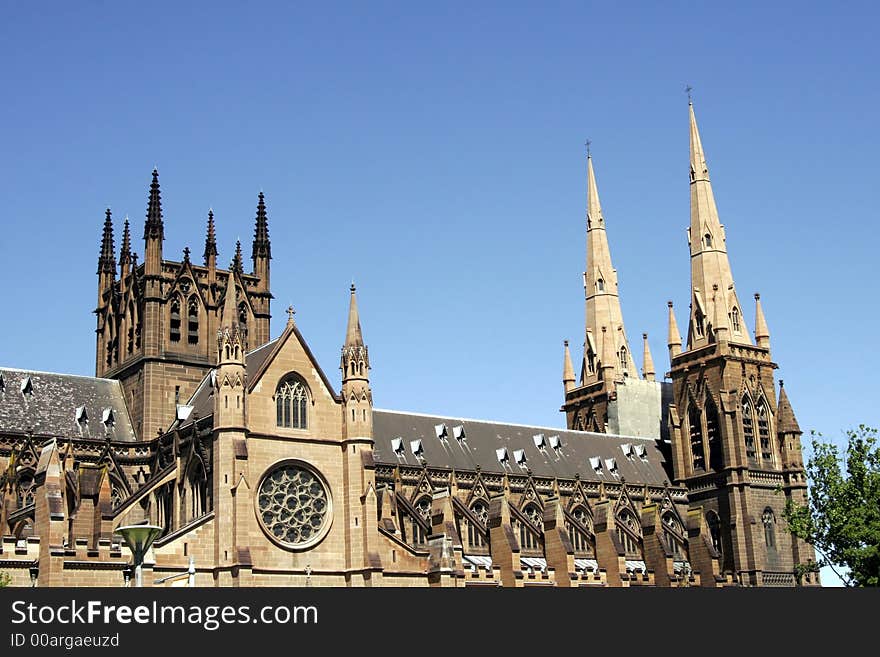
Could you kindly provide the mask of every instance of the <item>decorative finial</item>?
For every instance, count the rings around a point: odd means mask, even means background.
[[[779,381],[780,387],[780,389],[784,387],[784,382],[781,378]]]
[[[755,292],[754,297],[756,301],[760,300],[760,293]]]
[[[190,250],[188,246],[183,249],[184,260],[185,264],[190,262]]]
[[[567,347],[569,346],[569,342],[568,340],[564,340],[564,346]]]
[[[648,336],[647,332],[642,334],[643,340],[647,340]]]
[[[294,319],[295,311],[292,305],[289,305],[286,311],[288,315],[288,321],[289,323],[293,323]]]
[[[350,290],[353,294],[356,290],[356,287],[354,282],[353,280],[350,287]]]
[[[690,104],[692,104],[692,94],[693,88],[690,84],[686,84],[685,91],[688,97],[689,103]]]
[[[591,156],[591,141],[592,140],[588,139],[585,141],[585,145],[588,158],[592,157]]]
[[[670,299],[667,303],[669,309],[673,308],[673,303]]]

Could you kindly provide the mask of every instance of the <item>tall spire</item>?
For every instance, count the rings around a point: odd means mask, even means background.
[[[254,238],[252,248],[252,257],[256,271],[258,258],[271,259],[271,246],[269,238],[266,208],[263,191],[260,191],[258,197],[257,213],[255,223]]]
[[[229,329],[237,331],[239,327],[237,308],[236,287],[234,273],[230,272],[228,279],[225,295],[221,325],[222,329]]]
[[[681,353],[681,348],[682,344],[681,335],[675,317],[672,301],[668,301],[668,338],[667,343],[671,359]]]
[[[360,323],[356,295],[356,288],[353,282],[350,288],[350,305],[345,343],[346,347],[358,346],[362,347],[364,345]]]
[[[643,341],[643,375],[645,380],[650,381],[654,381],[656,372],[649,346],[647,333],[642,333]]]
[[[209,209],[208,215],[207,228],[204,253],[204,263],[206,267],[210,267],[212,259],[216,265],[216,256],[218,255],[216,239],[214,217],[212,209]]]
[[[603,353],[599,355],[603,362],[604,377],[617,380],[627,376],[638,378],[638,374],[626,336],[619,297],[617,273],[612,264],[604,216],[602,210],[591,155],[587,157],[587,267],[584,277],[586,304],[586,331],[608,343],[601,346]],[[598,380],[599,372],[587,370],[584,383],[589,384]],[[606,358],[606,348],[614,355],[613,359]],[[585,361],[589,361],[590,353],[585,355]],[[606,330],[606,335],[602,336],[603,326]]]
[[[759,293],[755,293],[754,297],[756,304],[755,335],[757,346],[769,348],[770,346],[770,335],[762,307]]]
[[[127,216],[126,216],[124,223],[123,235],[120,253],[120,264],[124,266],[130,265],[131,261],[130,230],[129,220]]]
[[[105,213],[105,221],[103,227],[101,249],[98,264],[98,274],[108,274],[111,280],[115,277],[116,267],[114,248],[113,227],[111,211],[108,207]]]
[[[145,230],[144,239],[164,239],[164,229],[161,204],[160,188],[158,178],[158,170],[154,168],[152,175],[145,226]]]
[[[572,363],[568,340],[564,340],[564,358],[563,381],[564,388],[566,392],[574,388],[575,386],[575,377],[573,365]]]
[[[711,333],[718,330],[719,321],[727,331],[727,339],[732,342],[751,345],[751,339],[743,318],[742,309],[735,290],[733,278],[726,250],[726,238],[724,229],[720,222],[711,185],[706,157],[697,125],[692,102],[689,104],[690,140],[690,196],[691,214],[688,234],[691,254],[691,311],[688,335],[688,349],[695,349],[709,344]],[[716,313],[714,306],[715,302],[721,305]],[[709,323],[713,325],[710,332]]]
[[[240,240],[237,240],[236,247],[233,259],[230,265],[230,270],[237,273],[242,274],[243,272],[242,256],[241,249],[241,244]]]
[[[801,434],[802,432],[796,418],[792,407],[784,388],[783,381],[780,379],[780,386],[779,395],[776,418],[777,424],[777,431],[780,433],[794,433]]]

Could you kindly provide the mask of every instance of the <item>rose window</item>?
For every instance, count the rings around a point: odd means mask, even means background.
[[[328,524],[330,502],[327,488],[317,474],[301,465],[288,463],[280,466],[272,471],[263,479],[258,492],[258,513],[264,528],[276,541],[294,547],[304,547],[318,540],[323,534]]]

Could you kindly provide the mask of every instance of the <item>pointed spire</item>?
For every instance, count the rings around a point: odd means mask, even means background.
[[[681,353],[681,348],[682,344],[681,335],[676,320],[673,308],[673,303],[670,299],[668,302],[668,338],[667,342],[670,354],[670,358],[674,357]]]
[[[646,381],[654,381],[656,372],[649,346],[647,333],[642,333],[643,341],[643,376]]]
[[[242,256],[241,249],[241,241],[237,239],[235,253],[230,265],[230,270],[237,273],[242,274],[243,272]]]
[[[164,229],[161,204],[160,188],[158,178],[158,171],[155,167],[152,174],[146,219],[144,239],[164,239]]]
[[[224,301],[223,312],[221,323],[221,327],[238,330],[239,326],[237,308],[237,293],[234,272],[230,272],[228,278]]]
[[[218,255],[215,230],[214,215],[212,209],[209,209],[204,254],[203,253],[205,267],[209,267],[212,259],[213,259],[216,265],[216,256]]]
[[[266,208],[263,191],[259,192],[253,244],[252,249],[252,257],[256,271],[257,267],[256,262],[258,258],[271,258],[271,248],[268,231]]]
[[[755,338],[758,346],[769,348],[770,346],[770,335],[762,307],[759,293],[755,293],[754,297],[756,302]]]
[[[568,340],[564,340],[564,359],[563,382],[565,391],[567,392],[575,387],[575,377],[569,346]]]
[[[802,434],[791,404],[785,391],[783,381],[780,379],[780,385],[779,398],[777,410],[777,431],[780,433],[793,433]]]
[[[600,339],[601,343],[600,347],[601,369],[602,378],[607,381],[612,379],[617,369],[617,356],[614,347],[613,333],[608,330],[606,326],[602,326],[600,332]]]
[[[619,297],[617,274],[612,263],[605,222],[598,191],[592,158],[588,154],[587,163],[587,267],[584,277],[586,304],[586,332],[604,340],[599,356],[603,362],[603,369],[610,366],[612,371],[602,374],[609,380],[618,380],[628,376],[638,379],[638,373],[627,340]],[[596,382],[600,376],[598,371],[591,373],[587,371],[585,383]],[[600,326],[607,328],[606,335],[601,336]],[[615,358],[606,358],[606,347]],[[624,353],[628,355],[624,358],[620,355]],[[588,356],[585,352],[585,361]]]
[[[356,295],[356,288],[353,282],[350,288],[350,305],[346,335],[345,346],[362,346],[364,345],[360,323]]]
[[[131,263],[130,231],[129,219],[126,215],[124,222],[123,236],[120,253],[120,264],[124,265]]]
[[[98,274],[109,274],[111,279],[115,277],[116,267],[116,263],[114,251],[113,226],[111,214],[111,210],[107,208],[105,214],[105,220],[103,229],[100,256],[98,262]]]
[[[688,333],[688,350],[708,345],[711,337],[706,328],[711,321],[716,331],[720,328],[726,331],[727,341],[751,345],[751,338],[745,325],[740,304],[735,290],[733,277],[726,249],[726,238],[724,228],[720,222],[709,175],[707,160],[695,118],[693,104],[689,103],[690,155],[690,206],[691,214],[688,235],[691,254],[691,302],[690,329]],[[714,307],[716,301],[721,306],[717,311]],[[713,307],[707,307],[711,300]]]

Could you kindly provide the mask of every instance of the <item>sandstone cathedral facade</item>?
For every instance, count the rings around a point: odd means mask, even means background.
[[[658,380],[646,337],[640,375],[627,333],[591,156],[587,158],[586,326],[578,375],[565,342],[563,377],[566,430],[375,409],[370,384],[370,356],[362,334],[354,285],[340,358],[341,386],[337,389],[311,352],[290,311],[281,335],[271,338],[270,240],[265,199],[259,194],[249,272],[245,271],[240,242],[228,269],[220,269],[213,216],[209,212],[203,258],[197,265],[186,248],[180,261],[165,259],[159,174],[154,169],[144,230],[144,257],[139,264],[126,220],[117,262],[111,213],[107,209],[98,264],[95,378],[0,368],[0,568],[19,586],[121,586],[131,557],[113,530],[122,525],[149,523],[163,528],[145,563],[144,585],[253,586],[699,586],[706,587],[819,585],[815,573],[796,578],[798,567],[814,560],[812,548],[787,532],[781,515],[787,500],[805,501],[806,487],[798,424],[781,382],[777,388],[766,319],[756,294],[753,335],[735,285],[692,104],[689,109],[691,214],[688,235],[691,264],[690,310],[684,342],[669,302],[668,339],[671,381]]]

